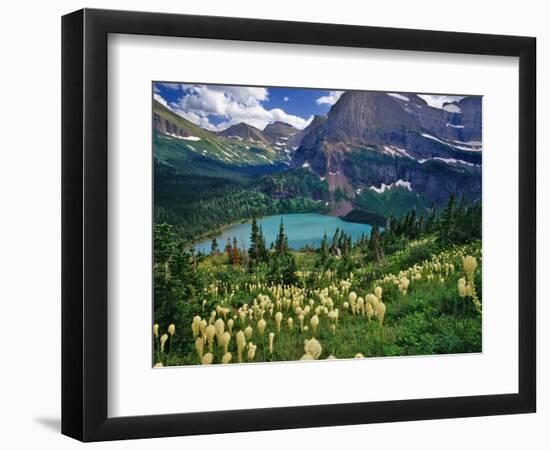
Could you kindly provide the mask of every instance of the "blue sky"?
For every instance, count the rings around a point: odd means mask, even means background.
[[[309,124],[314,115],[325,115],[333,104],[337,101],[341,92],[335,91],[312,89],[268,87],[257,87],[168,83],[155,82],[154,87],[154,95],[157,100],[166,105],[172,110],[202,127],[213,130],[220,130],[239,122],[246,122],[262,130],[269,123],[276,121],[283,121],[289,123],[297,128],[302,129]]]
[[[206,129],[218,131],[240,122],[244,122],[263,130],[267,124],[277,121],[286,122],[299,129],[305,128],[311,121],[315,115],[325,115],[341,95],[343,91],[298,88],[256,87],[225,85],[214,85],[155,82],[153,86],[154,98],[181,116]],[[444,95],[420,95],[430,106],[441,108],[444,102],[458,101],[462,98]]]

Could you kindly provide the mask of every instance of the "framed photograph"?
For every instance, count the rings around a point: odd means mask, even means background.
[[[63,190],[62,343],[62,433],[83,441],[93,441],[536,412],[535,218],[536,38],[324,24],[84,9],[62,17]]]

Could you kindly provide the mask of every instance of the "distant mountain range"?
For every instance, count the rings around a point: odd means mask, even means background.
[[[153,104],[153,128],[159,134],[158,138],[166,144],[171,144],[172,151],[167,154],[156,154],[157,159],[170,159],[174,165],[179,166],[178,160],[186,160],[189,153],[201,156],[204,162],[211,161],[232,166],[256,166],[282,164],[289,164],[291,157],[291,150],[285,146],[280,146],[273,143],[271,138],[256,128],[244,123],[235,125],[221,132],[217,133],[201,128],[188,120],[178,115],[154,99]]]
[[[470,97],[434,108],[416,94],[346,91],[331,108],[326,116],[316,116],[304,130],[299,130],[287,123],[273,122],[261,130],[245,123],[239,123],[219,132],[212,132],[199,127],[155,101],[153,107],[153,124],[159,139],[164,140],[163,151],[155,154],[156,159],[178,166],[182,154],[196,154],[195,160],[205,167],[212,161],[218,167],[257,167],[255,174],[269,174],[276,170],[306,170],[328,184],[329,191],[336,194],[333,206],[336,215],[345,215],[353,209],[366,209],[373,196],[382,196],[393,190],[405,191],[416,206],[415,196],[422,200],[421,204],[445,202],[452,193],[474,200],[481,197],[482,131],[482,106],[480,97]]]

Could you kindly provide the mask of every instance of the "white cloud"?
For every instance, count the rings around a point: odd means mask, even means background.
[[[201,127],[216,131],[221,130],[240,122],[244,122],[263,130],[266,125],[275,121],[287,122],[297,128],[303,129],[311,122],[312,118],[307,119],[297,116],[288,114],[280,108],[268,110],[261,103],[269,99],[268,89],[263,88],[231,86],[207,85],[183,85],[179,87],[184,91],[184,95],[175,102],[169,104],[172,110]],[[210,119],[211,115],[222,119],[221,123],[213,124]]]
[[[286,102],[290,101],[290,98],[286,96],[283,98],[283,102]]]
[[[164,106],[168,108],[169,108],[169,106],[166,101],[159,93],[155,92],[154,95],[153,94],[155,100],[156,100]]]
[[[321,97],[316,100],[316,103],[319,105],[326,104],[330,105],[334,105],[338,100],[343,93],[343,91],[330,91],[328,95],[326,96]]]
[[[418,94],[418,96],[427,102],[429,106],[440,109],[443,109],[443,104],[448,103],[457,102],[466,97],[462,96],[437,95]]]

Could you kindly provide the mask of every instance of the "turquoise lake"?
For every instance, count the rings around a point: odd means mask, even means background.
[[[287,214],[264,217],[256,220],[261,227],[268,247],[275,241],[279,228],[281,219],[283,219],[285,233],[288,237],[289,246],[294,249],[299,249],[307,245],[318,247],[322,240],[325,233],[330,241],[337,228],[351,236],[354,243],[363,234],[370,236],[372,226],[365,224],[347,222],[337,217],[323,215],[312,213],[304,214]],[[224,249],[228,238],[232,241],[236,237],[239,248],[248,248],[250,244],[251,221],[244,223],[235,224],[225,229],[222,234],[216,237],[220,250]],[[199,242],[195,246],[196,252],[211,253],[211,239]]]

